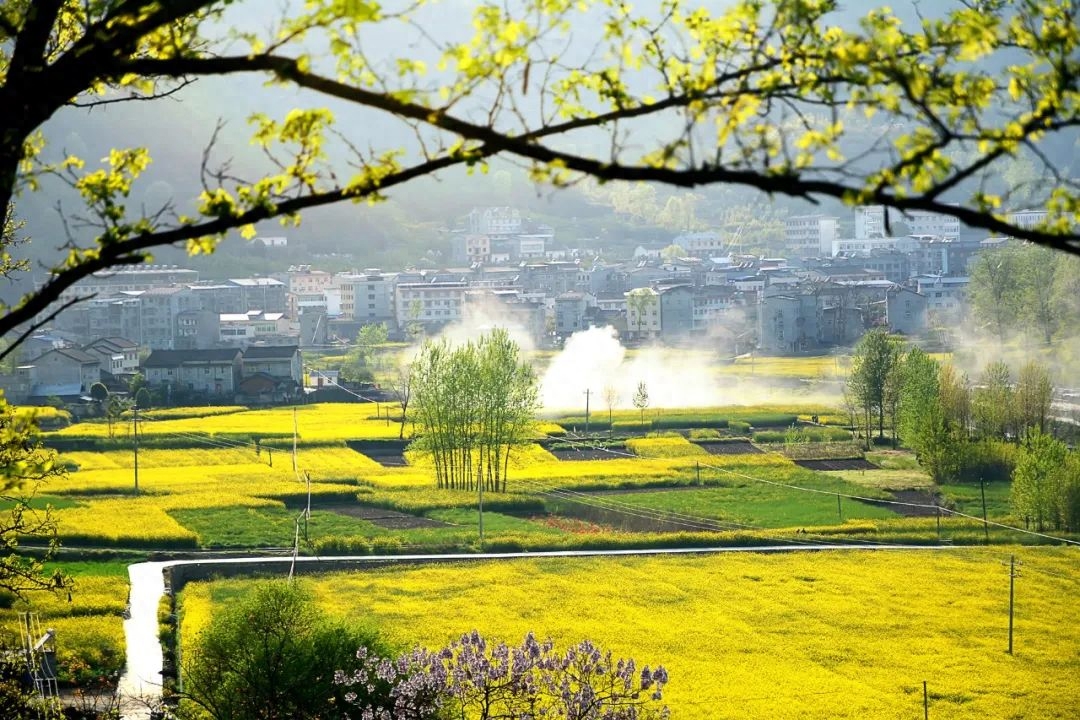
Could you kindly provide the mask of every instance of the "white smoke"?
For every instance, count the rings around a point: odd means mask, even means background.
[[[719,360],[703,349],[689,350],[679,348],[651,347],[629,354],[619,341],[616,330],[609,326],[574,333],[566,342],[562,351],[551,360],[541,378],[541,401],[546,411],[584,409],[588,389],[590,409],[597,412],[607,409],[606,389],[611,388],[615,395],[614,409],[630,409],[639,383],[645,382],[651,408],[681,408],[791,401],[795,393],[788,384],[757,378],[742,378],[718,374],[716,364]],[[807,394],[800,392],[797,399],[804,402],[836,402],[839,392]]]

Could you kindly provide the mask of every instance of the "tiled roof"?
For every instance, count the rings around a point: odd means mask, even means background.
[[[232,363],[240,352],[236,349],[223,349],[187,350],[154,350],[143,363],[143,367],[177,367],[183,364],[206,363]]]
[[[268,346],[254,345],[248,347],[243,354],[244,359],[291,359],[298,350],[298,345],[280,346]]]

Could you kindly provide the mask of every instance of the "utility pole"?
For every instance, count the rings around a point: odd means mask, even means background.
[[[585,419],[585,432],[587,436],[589,433],[589,417],[590,413],[589,404],[591,390],[588,387],[584,392],[586,398]]]
[[[980,476],[980,488],[982,503],[982,509],[984,525],[984,544],[988,545],[989,542],[986,501],[985,494],[985,485],[982,476]]]
[[[927,681],[923,680],[924,700],[924,720],[928,720],[929,716],[928,707],[928,696]]]
[[[1015,586],[1015,579],[1021,575],[1016,565],[1022,565],[1022,562],[1016,561],[1015,555],[1011,555],[1009,566],[1010,583],[1009,596],[1009,614],[1008,637],[1008,654],[1013,655],[1014,605],[1014,600],[1015,594],[1014,590]]]
[[[311,480],[309,471],[304,472],[307,485],[307,503],[304,515],[304,538],[306,542],[309,541],[308,522],[310,518],[311,508]]]
[[[294,406],[293,416],[294,424],[293,451],[292,449],[292,462],[294,474],[297,472],[297,411]]]
[[[483,552],[484,540],[483,517],[483,477],[477,479],[478,493],[478,501],[479,519],[478,523],[479,531],[479,548],[481,552]]]
[[[840,493],[836,493],[837,504],[838,516],[841,522],[843,519],[842,512],[841,497]]]
[[[133,447],[134,451],[134,486],[135,494],[138,495],[139,491],[139,479],[138,474],[139,472],[138,457],[139,423],[138,412],[138,404],[133,405],[134,423]]]

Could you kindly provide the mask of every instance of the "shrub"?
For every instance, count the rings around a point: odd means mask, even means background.
[[[749,422],[738,420],[733,420],[728,422],[728,430],[735,434],[748,436],[750,431],[751,426]]]
[[[690,430],[689,437],[692,440],[716,440],[720,439],[720,435],[718,431],[714,429],[699,429],[695,428]],[[731,425],[729,422],[729,429]]]
[[[986,482],[1007,481],[1011,478],[1017,459],[1017,447],[1010,443],[992,440],[982,440],[964,445],[961,450],[960,465],[958,479],[963,482],[977,482],[981,479]]]

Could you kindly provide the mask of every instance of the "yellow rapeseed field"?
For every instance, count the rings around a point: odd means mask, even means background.
[[[929,683],[930,717],[969,720],[989,718],[1072,719],[1080,715],[1080,626],[1075,621],[1075,598],[1080,579],[1080,552],[1070,549],[1000,548],[929,551],[844,551],[769,555],[746,553],[693,556],[545,559],[393,567],[330,575],[308,581],[323,607],[340,617],[378,624],[396,643],[434,647],[473,629],[515,643],[529,630],[565,645],[587,637],[638,663],[664,664],[672,678],[664,696],[676,720],[767,718],[771,720],[922,718],[922,682]],[[183,593],[182,639],[190,641],[211,615],[213,587],[232,591],[249,581],[190,584]],[[1024,562],[1024,576],[1017,581],[1015,655],[1007,655],[1008,555],[1013,551]]]
[[[691,443],[685,438],[678,436],[668,437],[640,438],[629,439],[626,443],[627,449],[640,457],[653,458],[672,458],[698,456],[706,456],[710,454],[698,445]]]

